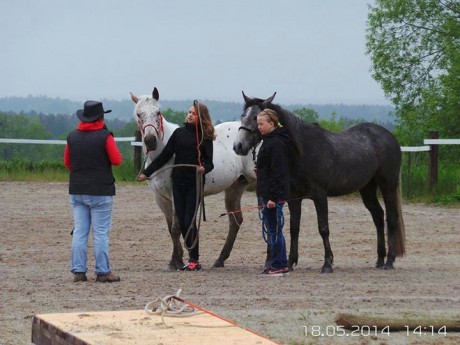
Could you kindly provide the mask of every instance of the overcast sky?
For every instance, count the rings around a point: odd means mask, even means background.
[[[128,99],[130,90],[138,95],[151,93],[154,86],[159,88],[160,98],[169,100],[190,99],[231,101],[242,102],[241,90],[249,96],[267,98],[277,91],[276,102],[284,104],[300,103],[389,104],[377,82],[372,79],[370,57],[365,54],[365,34],[369,0],[196,0],[190,1],[160,0],[0,0],[1,43],[0,66],[0,97],[13,96],[43,95],[80,101],[105,98],[119,100]]]

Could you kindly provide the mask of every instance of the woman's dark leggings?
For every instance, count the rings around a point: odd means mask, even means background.
[[[174,205],[181,232],[187,247],[190,248],[195,240],[197,233],[196,223],[194,224],[187,238],[186,236],[195,213],[196,201],[196,184],[183,184],[173,183],[173,193]],[[189,251],[189,261],[199,261],[199,241],[197,241],[196,246]]]

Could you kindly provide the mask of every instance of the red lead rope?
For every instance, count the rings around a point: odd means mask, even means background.
[[[202,123],[201,122],[201,118],[202,117],[198,116],[198,118],[196,122],[195,121],[196,135],[197,150],[198,156],[198,165],[201,166],[202,166],[201,154],[200,147],[201,144],[200,143],[198,128],[198,122]],[[198,114],[199,115],[199,111],[197,108]]]

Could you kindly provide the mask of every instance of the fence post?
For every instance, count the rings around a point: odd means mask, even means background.
[[[140,171],[141,170],[142,158],[141,153],[142,155],[142,147],[140,146],[134,146],[134,166],[136,173]],[[134,134],[135,138],[135,141],[139,141],[139,143],[142,139],[142,138],[140,130],[136,130]]]
[[[411,188],[410,184],[411,180],[410,178],[411,174],[411,153],[409,150],[408,154],[408,158],[407,175],[407,198],[410,198],[411,194]]]
[[[429,188],[430,192],[431,192],[438,181],[438,145],[432,145],[434,144],[430,145],[430,151],[429,172]],[[428,135],[430,139],[439,139],[439,135],[438,131],[429,131]]]

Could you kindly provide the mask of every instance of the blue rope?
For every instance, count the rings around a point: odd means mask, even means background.
[[[272,245],[276,243],[277,239],[279,233],[281,233],[284,226],[284,215],[282,211],[283,203],[276,203],[277,221],[277,226],[275,234],[275,236],[273,236],[273,241],[269,241],[268,238],[268,232],[266,224],[264,217],[263,209],[267,207],[266,203],[260,210],[259,208],[259,218],[262,222],[262,234],[264,241],[268,244]]]

